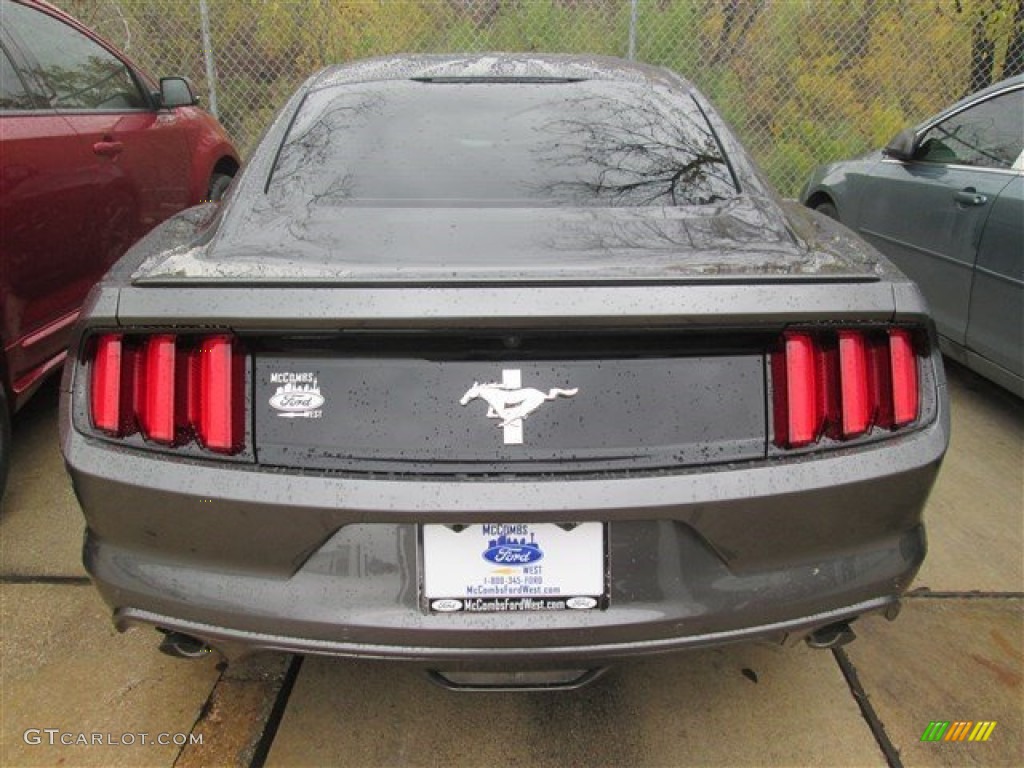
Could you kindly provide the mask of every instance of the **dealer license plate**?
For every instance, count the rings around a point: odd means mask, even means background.
[[[429,611],[437,613],[464,612],[513,612],[605,609],[608,603],[605,523],[591,522],[561,525],[552,523],[475,524],[466,526],[422,525],[423,599]]]

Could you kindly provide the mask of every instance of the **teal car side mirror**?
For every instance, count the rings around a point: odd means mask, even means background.
[[[916,148],[915,143],[915,131],[911,128],[907,128],[896,135],[886,146],[883,151],[885,155],[901,161],[908,162],[913,160]]]

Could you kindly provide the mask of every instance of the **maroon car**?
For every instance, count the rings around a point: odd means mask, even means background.
[[[61,365],[71,330],[88,290],[127,248],[157,224],[186,207],[223,194],[240,164],[237,153],[218,121],[199,108],[186,80],[165,77],[158,84],[109,44],[57,8],[35,0],[0,0],[0,239],[0,496],[10,455],[10,418],[51,371]]]

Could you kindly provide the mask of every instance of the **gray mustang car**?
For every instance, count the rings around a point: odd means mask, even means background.
[[[186,656],[214,649],[230,657],[267,649],[415,661],[452,686],[572,686],[616,660],[644,654],[755,639],[830,647],[851,639],[850,621],[873,612],[892,618],[926,551],[921,513],[949,440],[945,385],[931,321],[917,288],[867,244],[819,213],[775,197],[703,95],[670,71],[589,56],[392,57],[327,69],[307,80],[277,117],[222,207],[195,207],[164,224],[125,256],[90,296],[66,370],[61,420],[64,455],[87,521],[83,560],[121,630],[142,623],[162,630],[164,651]]]

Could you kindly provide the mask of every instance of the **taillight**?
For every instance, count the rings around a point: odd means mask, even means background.
[[[920,402],[918,364],[911,332],[905,329],[892,329],[887,332],[844,329],[834,333],[787,332],[783,337],[780,349],[772,355],[773,414],[774,442],[781,447],[798,448],[817,442],[823,434],[839,440],[848,440],[867,434],[874,428],[895,429],[917,421]]]
[[[892,376],[892,405],[894,426],[903,426],[917,420],[920,404],[918,366],[910,333],[902,328],[889,331],[889,347]]]
[[[869,376],[867,344],[862,333],[851,331],[840,331],[838,335],[840,368],[839,375],[841,398],[841,435],[848,438],[866,433],[871,426],[873,414],[873,403],[871,381]]]
[[[144,436],[156,442],[173,445],[175,438],[175,388],[176,338],[171,335],[153,335],[143,345],[140,361],[136,368],[137,414],[140,428]]]
[[[784,336],[784,351],[773,360],[773,373],[777,383],[775,408],[776,418],[776,434],[788,445],[794,447],[806,445],[818,439],[822,421],[818,401],[819,381],[817,352],[812,338],[806,334],[793,333]]]
[[[90,396],[90,407],[94,428],[112,435],[120,437],[133,431],[132,385],[133,381],[133,369],[131,352],[125,346],[123,336],[116,334],[99,337],[96,344],[91,367]]]
[[[146,440],[166,445],[181,445],[196,439],[201,448],[227,454],[237,453],[244,447],[245,413],[245,359],[237,339],[227,334],[191,339],[165,334],[130,336],[107,334],[96,339],[90,366],[90,411],[94,428],[114,436],[123,437],[137,429]]]
[[[225,453],[233,453],[240,449],[244,422],[243,358],[230,336],[204,338],[196,349],[198,374],[194,408],[197,413],[197,418],[194,424],[200,443],[208,449]]]

